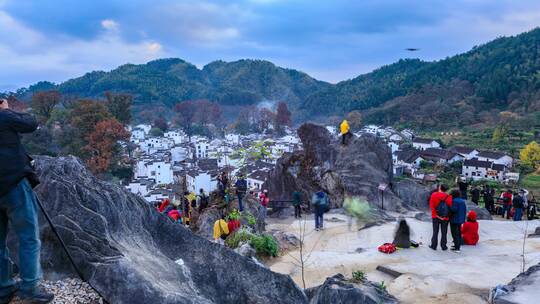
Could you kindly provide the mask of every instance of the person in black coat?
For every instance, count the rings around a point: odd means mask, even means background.
[[[0,98],[0,303],[9,303],[16,294],[23,303],[50,303],[55,296],[40,289],[39,282],[42,277],[40,262],[40,247],[37,199],[32,189],[38,183],[31,164],[31,159],[21,144],[20,133],[29,133],[35,131],[39,125],[33,116],[23,113],[18,113],[9,109],[8,101]],[[8,222],[17,236],[19,243],[19,264],[21,283],[17,284],[15,280],[7,246]]]
[[[471,188],[470,195],[471,193],[471,201],[477,205],[478,205],[480,197],[480,188],[479,190],[477,186],[474,186],[472,190]]]

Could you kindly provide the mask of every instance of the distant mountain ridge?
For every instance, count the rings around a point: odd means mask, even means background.
[[[391,124],[402,123],[431,127],[446,126],[442,121],[457,114],[459,123],[471,125],[498,111],[508,110],[520,113],[540,112],[540,28],[527,32],[516,36],[499,38],[459,55],[428,63],[417,59],[404,59],[352,79],[333,84],[317,80],[300,71],[278,67],[270,62],[262,60],[214,61],[201,69],[181,59],[161,59],[139,65],[129,64],[123,65],[109,72],[93,72],[57,85],[42,82],[28,88],[26,92],[32,92],[44,89],[58,89],[61,93],[85,97],[101,97],[105,91],[132,93],[136,98],[136,105],[164,105],[168,107],[185,100],[206,98],[224,105],[252,105],[264,100],[285,100],[302,118],[325,117],[341,115],[353,110],[363,110],[366,122]],[[430,117],[434,112],[442,116]]]

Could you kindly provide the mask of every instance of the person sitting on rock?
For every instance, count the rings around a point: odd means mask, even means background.
[[[350,135],[350,128],[349,124],[347,120],[343,120],[343,121],[340,126],[340,134],[342,138],[342,145],[346,145],[347,143],[348,138]]]
[[[409,226],[406,220],[405,219],[401,219],[398,224],[398,226],[396,230],[394,238],[393,243],[396,247],[403,248],[409,248],[411,247],[411,243],[410,234],[411,234]]]
[[[54,295],[44,291],[39,287],[39,283],[42,278],[40,259],[41,243],[39,238],[38,207],[37,198],[32,188],[39,183],[32,167],[31,160],[21,143],[20,133],[30,133],[35,131],[38,126],[36,119],[30,114],[16,112],[9,109],[9,105],[7,99],[0,99],[0,303],[9,303],[16,294],[22,303],[49,303],[54,299]],[[15,280],[7,244],[8,227],[12,227],[19,242],[19,275],[21,280],[20,284]]]
[[[479,240],[479,224],[477,221],[477,216],[476,211],[472,210],[468,213],[467,220],[462,226],[461,229],[462,238],[465,245],[476,245]]]
[[[227,222],[225,221],[223,216],[214,223],[213,232],[214,241],[217,243],[224,244],[224,240],[226,239],[229,234],[229,231]]]

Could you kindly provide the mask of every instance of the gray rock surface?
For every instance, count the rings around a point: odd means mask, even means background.
[[[540,296],[540,264],[535,265],[529,268],[529,269],[512,280],[508,286],[510,290],[508,294],[500,296],[494,299],[494,304],[510,304],[533,303],[537,303]]]
[[[122,187],[98,180],[74,157],[37,157],[36,164],[42,184],[37,188],[38,194],[87,280],[110,303],[307,303],[306,297],[290,277],[275,273],[258,265],[251,259],[238,255],[229,249],[198,236],[182,226],[169,220],[140,198],[126,191]],[[42,262],[46,271],[73,273],[65,256],[45,222],[41,218]]]
[[[300,241],[298,237],[294,234],[293,233],[289,233],[277,230],[271,230],[271,235],[275,238],[278,243],[280,251],[282,252],[286,252],[297,248],[300,246]]]
[[[394,303],[398,303],[398,300],[377,285],[367,280],[358,284],[354,284],[346,280],[342,274],[338,274],[331,277],[327,278],[325,282],[320,286],[306,290],[306,293],[310,299],[310,304],[326,304],[330,303],[335,304],[365,304]]]
[[[238,248],[234,249],[235,252],[243,256],[251,258],[256,256],[256,250],[247,243],[242,243]]]
[[[412,208],[423,210],[429,210],[429,201],[430,193],[429,188],[414,181],[409,179],[405,179],[394,182],[392,188],[395,194],[400,197],[403,201],[405,206]]]
[[[327,131],[324,127],[309,123],[301,126],[298,130],[298,134],[302,142],[304,150],[285,155],[278,161],[275,169],[270,172],[268,181],[266,185],[274,200],[290,200],[293,190],[300,190],[305,198],[310,199],[313,193],[322,189],[328,193],[332,208],[341,207],[345,196],[357,196],[366,198],[375,209],[379,209],[382,203],[381,194],[378,189],[379,183],[392,184],[392,162],[390,149],[383,140],[375,136],[368,135],[351,138],[348,144],[344,146]],[[384,206],[386,210],[400,211],[405,209],[400,198],[389,187],[384,193]]]
[[[466,202],[467,206],[467,213],[472,210],[473,210],[476,212],[478,221],[479,220],[491,220],[493,219],[491,214],[490,214],[488,210],[475,204],[471,201],[467,200]]]

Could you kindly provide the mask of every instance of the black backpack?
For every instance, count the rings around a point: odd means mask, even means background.
[[[436,208],[436,214],[440,217],[448,217],[450,214],[450,209],[446,202],[447,197],[449,196],[446,197],[440,201]]]

